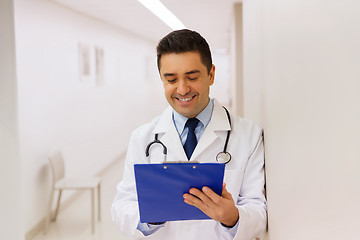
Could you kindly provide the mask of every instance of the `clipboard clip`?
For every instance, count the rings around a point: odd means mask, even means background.
[[[163,170],[164,168],[165,170],[169,167],[167,165],[182,163],[193,164],[191,163],[196,164],[200,163],[199,162],[195,160],[191,160],[193,161],[164,161],[160,164],[167,164],[163,166]],[[194,164],[193,169],[196,169],[196,165],[195,166]]]
[[[189,161],[168,161],[164,160],[166,161],[161,162],[161,164],[168,164],[183,163],[199,163],[199,162],[195,160]]]

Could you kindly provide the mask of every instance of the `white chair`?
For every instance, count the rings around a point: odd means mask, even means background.
[[[94,203],[95,199],[95,192],[97,188],[98,195],[98,221],[100,221],[100,215],[101,217],[100,208],[100,197],[101,179],[98,177],[81,178],[77,178],[73,179],[65,178],[65,169],[63,157],[61,152],[56,152],[52,154],[48,158],[52,174],[52,192],[48,208],[48,213],[46,219],[44,231],[47,232],[48,224],[50,220],[55,221],[58,213],[61,197],[62,191],[67,189],[76,190],[91,190],[91,229],[93,234],[95,231],[95,219],[94,215],[95,209]],[[55,213],[51,220],[51,212],[53,199],[57,189],[59,191],[58,196]]]

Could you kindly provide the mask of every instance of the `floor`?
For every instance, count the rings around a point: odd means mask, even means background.
[[[90,192],[85,191],[70,205],[65,209],[59,213],[56,222],[51,222],[47,234],[40,233],[32,240],[111,240],[129,240],[130,238],[121,233],[111,219],[111,215],[110,211],[111,205],[116,193],[116,186],[122,177],[123,167],[123,161],[116,161],[106,172],[102,177],[101,208],[101,222],[96,221],[95,229],[95,233],[91,235],[90,206]]]

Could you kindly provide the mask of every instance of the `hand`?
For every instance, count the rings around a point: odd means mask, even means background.
[[[190,194],[185,193],[183,196],[184,198],[184,202],[190,205],[195,206],[211,218],[229,227],[233,227],[237,222],[239,218],[239,213],[237,209],[230,193],[226,189],[226,185],[224,182],[222,192],[222,196],[217,195],[213,190],[208,187],[203,187],[201,191],[195,188],[191,188],[189,192]]]

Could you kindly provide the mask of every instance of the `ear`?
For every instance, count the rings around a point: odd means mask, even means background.
[[[210,82],[209,86],[213,85],[215,76],[215,67],[213,64],[212,66],[209,74],[210,78]]]

